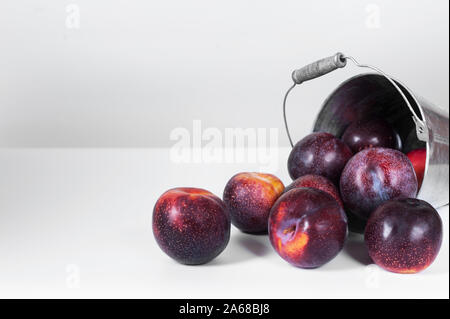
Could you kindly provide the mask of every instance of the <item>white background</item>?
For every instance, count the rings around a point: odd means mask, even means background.
[[[317,59],[342,51],[385,70],[434,103],[448,109],[448,54],[448,1],[317,0],[313,1],[207,1],[81,0],[77,1],[37,0],[0,1],[0,147],[0,191],[0,297],[199,297],[294,298],[367,297],[396,298],[449,297],[449,230],[448,207],[439,210],[444,222],[444,242],[439,257],[429,269],[417,275],[395,275],[369,264],[361,238],[351,237],[343,252],[326,266],[315,270],[296,269],[277,256],[264,236],[245,235],[233,228],[231,241],[225,252],[210,264],[197,267],[182,266],[172,261],[158,249],[150,228],[151,214],[155,200],[168,188],[179,186],[203,187],[220,196],[228,179],[237,172],[260,170],[260,165],[247,163],[221,164],[194,163],[176,164],[170,156],[170,132],[179,127],[192,131],[193,119],[201,120],[202,126],[216,128],[222,132],[226,128],[278,128],[280,149],[271,172],[279,176],[286,185],[290,182],[286,169],[287,139],[282,131],[281,100],[289,84],[291,71]],[[307,84],[293,92],[288,109],[294,140],[308,133],[323,100],[339,83],[359,71],[349,67]],[[73,26],[73,8],[79,8],[79,28]]]
[[[448,18],[449,4],[447,0],[360,0],[270,1],[230,0],[226,1],[184,0],[5,0],[0,3],[0,146],[49,146],[170,147],[169,132],[176,127],[192,128],[192,119],[201,119],[204,126],[222,129],[226,127],[283,127],[280,106],[284,92],[291,83],[291,71],[313,61],[340,51],[377,66],[399,79],[416,92],[443,108],[448,108],[449,66]],[[322,101],[340,82],[360,71],[350,67],[308,84],[293,93],[289,109],[291,119],[297,123],[292,135],[299,136],[303,126],[309,129]],[[79,26],[72,20],[76,16],[73,5],[79,9]],[[287,146],[287,140],[283,134],[280,144]]]

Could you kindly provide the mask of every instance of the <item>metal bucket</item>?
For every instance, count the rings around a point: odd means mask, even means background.
[[[283,109],[286,128],[289,140],[293,146],[286,120],[286,100],[289,93],[295,86],[309,80],[319,77],[339,68],[345,67],[348,61],[352,61],[359,67],[371,69],[377,73],[362,74],[351,78],[338,86],[325,100],[314,124],[313,131],[324,131],[340,137],[349,124],[356,120],[373,116],[381,117],[388,121],[398,132],[403,142],[403,153],[419,148],[426,148],[427,157],[424,178],[417,197],[428,202],[437,208],[449,204],[449,116],[448,111],[439,108],[415,94],[403,84],[373,66],[359,64],[354,58],[339,53],[331,57],[326,58],[294,71],[292,75],[295,84],[287,91],[284,101]]]

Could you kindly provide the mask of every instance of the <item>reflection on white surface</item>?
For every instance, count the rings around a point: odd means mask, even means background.
[[[389,273],[371,265],[360,236],[351,235],[344,250],[330,263],[318,269],[306,270],[294,268],[280,258],[273,250],[266,236],[253,236],[244,234],[233,228],[230,244],[222,254],[210,263],[202,266],[185,266],[175,263],[158,248],[153,236],[150,225],[152,210],[156,200],[165,190],[178,186],[202,187],[220,196],[226,183],[231,176],[240,171],[253,171],[254,166],[242,164],[179,165],[168,162],[169,149],[112,150],[66,149],[19,149],[0,151],[0,297],[50,297],[199,298],[223,297],[246,298],[292,298],[365,297],[395,298],[426,297],[449,298],[449,230],[448,207],[440,209],[444,225],[444,241],[439,256],[430,268],[416,275],[400,275]],[[290,181],[286,167],[273,172],[287,185]],[[287,158],[288,150],[283,148],[280,152],[280,163]]]

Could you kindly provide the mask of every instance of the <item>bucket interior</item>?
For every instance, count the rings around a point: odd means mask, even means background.
[[[347,127],[354,121],[377,117],[381,118],[390,123],[400,136],[402,141],[402,151],[406,153],[412,150],[426,147],[426,143],[417,139],[416,127],[410,110],[402,97],[392,84],[383,76],[376,74],[363,74],[352,78],[341,84],[327,99],[324,103],[315,123],[313,130],[317,132],[321,131],[330,133],[340,138]],[[415,100],[406,88],[399,83],[397,83],[408,99],[418,117],[422,119],[422,114]]]

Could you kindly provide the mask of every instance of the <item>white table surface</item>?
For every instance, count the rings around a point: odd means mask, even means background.
[[[327,265],[315,270],[303,270],[291,266],[280,258],[271,247],[266,236],[246,235],[233,228],[229,245],[219,257],[207,265],[197,266],[183,266],[169,259],[158,247],[153,237],[150,224],[153,205],[160,194],[169,188],[177,186],[192,186],[205,188],[220,196],[227,181],[235,172],[259,170],[256,164],[174,164],[169,160],[169,149],[1,149],[0,157],[0,298],[93,298],[329,298],[338,297],[369,298],[449,298],[449,206],[439,209],[444,223],[444,241],[438,259],[426,270],[416,275],[400,275],[387,272],[370,263],[360,236],[351,235],[343,251]],[[281,150],[279,168],[274,171],[286,184],[290,182],[285,165],[287,150]]]

